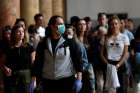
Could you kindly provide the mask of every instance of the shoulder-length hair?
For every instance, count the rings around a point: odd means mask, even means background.
[[[20,28],[23,28],[22,25],[16,24],[18,25],[14,25],[12,29],[11,36],[11,46],[14,47],[15,45],[17,40],[16,39],[16,30]],[[27,33],[25,30],[26,29],[22,29],[24,30],[24,40],[23,38],[22,43],[23,46],[27,46],[28,41],[28,37],[26,33]]]
[[[107,36],[110,37],[112,35],[111,26],[111,22],[114,20],[118,20],[119,24],[120,22],[120,20],[118,16],[116,15],[112,15],[114,16],[110,16],[112,17],[110,18],[108,23],[109,25]],[[121,30],[121,29],[120,28],[120,30]]]

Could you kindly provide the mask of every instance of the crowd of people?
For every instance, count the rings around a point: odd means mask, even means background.
[[[97,21],[99,23],[94,27],[93,22],[89,16],[82,18],[76,16],[70,17],[70,23],[66,23],[61,16],[57,15],[52,16],[48,23],[45,27],[44,21],[44,17],[41,13],[37,13],[34,17],[35,24],[31,24],[28,28],[25,19],[21,18],[18,18],[13,26],[7,26],[3,27],[2,32],[2,36],[0,42],[0,93],[55,93],[56,91],[59,93],[129,93],[129,88],[132,88],[133,93],[140,93],[140,69],[139,71],[140,63],[140,26],[136,29],[135,29],[133,20],[128,18],[123,18],[113,15],[109,17],[104,13],[99,13]]]

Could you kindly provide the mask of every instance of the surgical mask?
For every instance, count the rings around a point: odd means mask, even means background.
[[[74,37],[72,35],[68,35],[67,37],[68,39],[72,39]]]
[[[65,30],[65,25],[63,23],[62,25],[58,25],[58,31],[60,34],[64,34]]]

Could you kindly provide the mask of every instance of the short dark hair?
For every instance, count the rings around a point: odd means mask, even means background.
[[[30,34],[37,33],[37,32],[34,25],[32,23],[28,28],[28,33]]]
[[[36,22],[39,17],[43,17],[43,14],[39,13],[38,13],[36,14],[35,14],[34,19]]]
[[[87,22],[91,21],[91,18],[88,16],[84,17],[83,19]]]
[[[48,26],[53,25],[56,23],[56,19],[58,18],[62,18],[62,17],[58,15],[55,15],[51,17],[48,23]]]
[[[98,19],[103,16],[106,16],[107,18],[107,14],[104,12],[98,14]]]
[[[126,20],[132,23],[134,23],[134,21],[130,18],[129,18]]]
[[[15,22],[15,26],[16,25],[21,21],[25,23],[26,26],[26,22],[24,18],[17,18]]]
[[[80,18],[77,16],[72,16],[70,19],[70,24],[73,24],[71,23],[76,22],[77,23],[78,22]]]

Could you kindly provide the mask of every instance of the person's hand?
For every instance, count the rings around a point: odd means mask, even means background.
[[[30,83],[29,88],[30,93],[34,93],[35,88],[37,87],[36,82],[36,78],[32,77],[32,79]]]
[[[117,64],[116,67],[117,70],[120,66],[120,64]]]
[[[9,67],[5,66],[3,66],[3,70],[5,75],[7,76],[11,76],[12,75],[12,71]]]
[[[75,76],[77,78],[75,79],[82,80],[82,72],[77,72]]]
[[[33,89],[35,89],[37,87],[36,78],[37,77],[32,77],[32,80],[31,81],[33,85]]]

